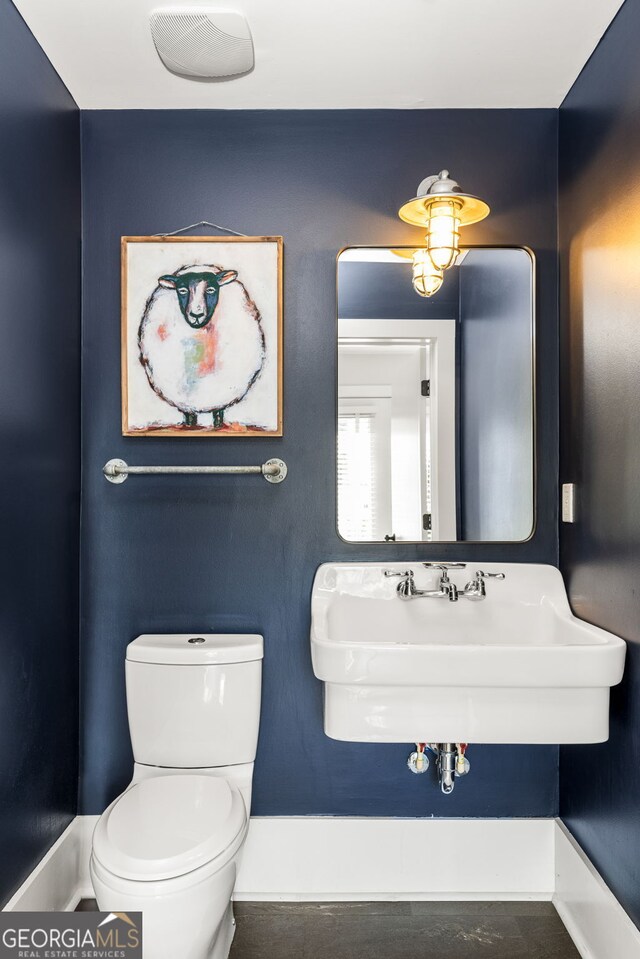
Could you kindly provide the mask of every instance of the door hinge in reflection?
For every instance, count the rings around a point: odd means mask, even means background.
[[[423,530],[428,531],[432,530],[432,513],[424,513],[423,516]]]
[[[424,397],[430,397],[431,393],[430,380],[426,379],[421,381],[421,395]]]

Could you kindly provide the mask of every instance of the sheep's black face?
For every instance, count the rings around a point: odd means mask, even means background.
[[[238,274],[234,271],[224,271],[219,273],[207,272],[189,272],[163,276],[159,278],[159,285],[176,291],[181,311],[187,324],[194,329],[203,329],[211,320],[218,302],[220,287],[236,279]]]

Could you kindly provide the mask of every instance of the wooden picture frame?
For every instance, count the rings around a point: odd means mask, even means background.
[[[281,436],[283,432],[283,238],[278,236],[248,237],[166,237],[126,236],[121,238],[121,332],[122,432],[125,436],[207,437],[212,438]]]

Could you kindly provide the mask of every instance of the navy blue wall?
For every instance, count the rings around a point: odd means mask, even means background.
[[[79,297],[80,187],[79,110],[10,1],[0,0],[0,339],[0,498],[3,508],[0,560],[0,906],[5,902],[74,815],[77,801],[79,454]]]
[[[562,106],[560,116],[561,225],[563,329],[562,477],[579,485],[579,523],[562,527],[562,565],[574,609],[580,617],[621,635],[629,642],[624,684],[613,691],[610,742],[597,747],[561,749],[561,813],[629,914],[640,924],[640,671],[640,416],[640,218],[640,60],[636,43],[640,32],[640,4],[627,0]]]
[[[322,688],[312,675],[309,651],[309,599],[314,571],[322,561],[454,557],[556,563],[557,393],[558,326],[556,284],[557,111],[423,111],[311,112],[103,111],[83,113],[84,313],[83,340],[83,499],[82,812],[98,814],[129,780],[132,762],[126,720],[123,666],[126,645],[141,631],[258,630],[265,635],[264,692],[260,745],[255,774],[254,811],[258,814],[545,816],[557,811],[557,748],[477,747],[472,777],[448,797],[405,769],[408,746],[338,743],[326,738],[322,728]],[[533,246],[539,261],[539,343],[541,360],[538,527],[530,543],[477,546],[352,546],[339,541],[335,528],[335,255],[346,244],[411,244],[420,233],[400,222],[395,213],[423,176],[445,164],[466,187],[492,203],[492,217],[468,231],[468,242]],[[203,217],[250,234],[283,234],[285,241],[285,431],[283,439],[183,440],[120,437],[119,236],[170,231]],[[253,477],[134,477],[121,486],[108,485],[100,472],[105,460],[118,455],[133,463],[250,463],[281,455],[291,467],[287,482],[275,488]]]

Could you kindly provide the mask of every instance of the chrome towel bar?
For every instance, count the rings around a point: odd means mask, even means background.
[[[275,458],[267,461],[261,465],[249,466],[130,466],[124,461],[120,459],[111,459],[103,467],[104,476],[110,483],[117,484],[123,483],[129,475],[184,474],[205,474],[209,475],[226,474],[238,475],[249,474],[261,474],[267,482],[274,484],[281,483],[287,476],[287,466],[283,460]]]

